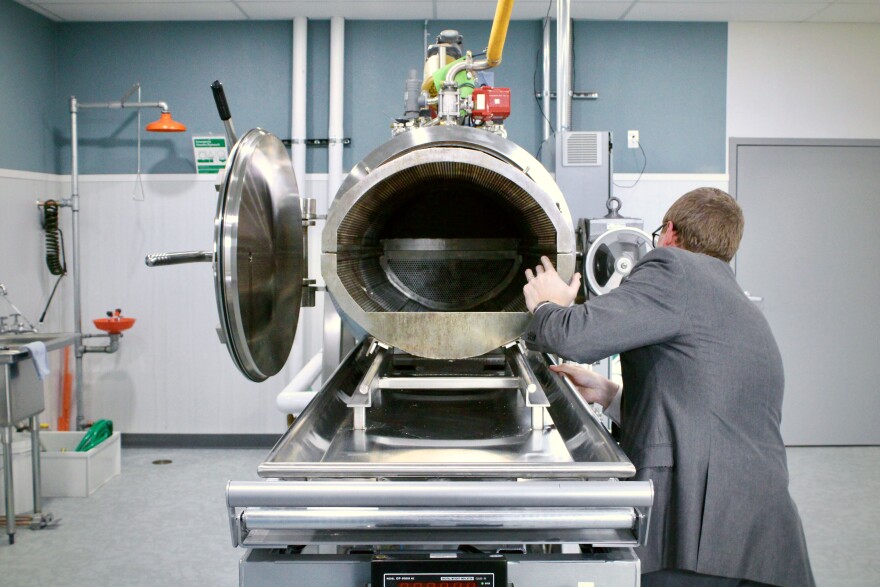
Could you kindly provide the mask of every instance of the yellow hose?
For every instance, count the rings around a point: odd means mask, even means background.
[[[499,0],[497,6],[489,41],[487,52],[487,62],[490,67],[494,67],[501,63],[502,59],[502,54],[513,6],[515,0]]]

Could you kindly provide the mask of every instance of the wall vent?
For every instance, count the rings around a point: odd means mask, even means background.
[[[602,151],[600,148],[600,139],[601,133],[597,132],[570,132],[565,135],[563,143],[563,165],[568,166],[598,166],[602,164]]]

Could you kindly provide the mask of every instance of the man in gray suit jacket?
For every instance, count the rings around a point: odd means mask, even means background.
[[[729,263],[739,245],[743,227],[742,212],[734,199],[721,190],[702,188],[685,194],[666,213],[658,247],[645,256],[616,290],[579,305],[571,306],[580,285],[579,275],[566,285],[545,257],[535,272],[526,271],[525,301],[535,316],[524,338],[531,345],[580,363],[589,363],[620,353],[625,392],[616,384],[581,367],[563,364],[555,369],[570,378],[586,400],[608,407],[621,397],[621,446],[637,468],[635,479],[654,481],[655,499],[647,544],[636,551],[642,561],[643,585],[770,585],[809,587],[814,584],[800,518],[789,493],[785,448],[779,431],[784,382],[781,356],[766,320],[739,288]]]

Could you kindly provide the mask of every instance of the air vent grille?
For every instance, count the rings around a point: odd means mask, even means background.
[[[597,132],[568,132],[564,138],[564,157],[563,161],[565,166],[598,166],[602,164],[602,152],[600,148],[600,141],[601,133]]]

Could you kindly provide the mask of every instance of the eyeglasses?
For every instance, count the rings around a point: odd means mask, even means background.
[[[663,224],[655,230],[652,234],[652,245],[655,249],[658,245],[658,240],[666,226],[666,224]]]

